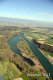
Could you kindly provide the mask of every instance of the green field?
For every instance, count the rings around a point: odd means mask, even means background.
[[[37,70],[36,70],[34,66],[30,66],[27,62],[24,61],[20,55],[16,54],[14,53],[16,52],[13,52],[7,42],[12,36],[19,35],[20,32],[23,32],[26,37],[30,40],[32,41],[34,39],[39,42],[43,44],[44,42],[44,44],[48,44],[53,46],[53,31],[49,29],[43,28],[38,28],[26,29],[22,28],[24,29],[20,28],[18,28],[18,27],[14,29],[13,27],[13,30],[11,26],[9,30],[8,28],[10,27],[8,27],[6,31],[6,29],[1,31],[0,32],[0,76],[1,76],[3,80],[14,80],[19,78],[20,77],[24,80],[37,80],[35,79],[40,80],[46,80],[46,77],[41,76],[37,77],[39,76],[34,76],[30,77],[32,76],[27,76],[27,73],[31,73],[38,74],[41,72]],[[32,61],[34,57],[37,61],[38,59],[37,60],[36,56],[34,56],[32,51],[29,47],[29,46],[25,40],[21,38],[20,39],[17,43],[16,46],[17,44],[17,48],[19,48],[20,52],[25,54],[25,57],[29,57]],[[52,60],[50,59],[53,58],[53,54],[49,52],[42,49],[41,50],[43,55],[47,57],[45,58],[49,58],[47,59],[53,64]],[[21,67],[22,70],[20,70]]]

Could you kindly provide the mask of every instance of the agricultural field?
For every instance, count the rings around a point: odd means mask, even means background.
[[[34,39],[41,43],[52,45],[53,45],[53,27],[50,31],[50,29],[43,28],[39,29],[41,28],[35,28],[31,30],[30,31],[25,33],[26,36],[30,39]]]
[[[3,80],[20,80],[18,79],[25,80],[37,80],[35,79],[40,80],[46,80],[47,78],[50,79],[50,77],[44,76],[43,77],[43,73],[46,73],[46,71],[38,59],[37,56],[35,56],[28,43],[27,42],[20,34],[24,34],[25,37],[31,42],[33,42],[33,40],[37,41],[37,42],[41,44],[39,45],[45,44],[52,46],[53,46],[53,35],[52,37],[53,33],[52,30],[43,28],[31,28],[27,29],[29,28],[26,29],[22,28],[24,29],[16,27],[15,29],[14,26],[12,30],[12,28],[8,26],[8,28],[6,29],[2,28],[0,32],[0,79]],[[48,52],[45,48],[45,51],[43,46],[43,49],[39,48],[39,46],[38,47],[41,53],[42,54],[47,58],[52,65],[53,65],[53,53],[49,51]],[[36,76],[31,76],[33,74]],[[34,65],[29,65],[32,64]]]

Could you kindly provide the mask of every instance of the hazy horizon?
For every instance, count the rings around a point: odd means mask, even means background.
[[[51,0],[0,0],[0,17],[3,17],[16,18],[24,19],[37,21],[49,22],[53,22],[53,1]]]

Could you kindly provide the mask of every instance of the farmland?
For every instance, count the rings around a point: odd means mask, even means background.
[[[44,68],[39,61],[37,57],[37,56],[34,55],[32,50],[30,48],[28,44],[20,35],[20,33],[22,32],[29,41],[33,42],[34,39],[36,42],[41,44],[41,45],[45,44],[43,45],[47,45],[51,46],[50,49],[53,45],[53,38],[52,34],[53,36],[53,31],[52,31],[53,29],[45,28],[30,28],[28,29],[27,27],[27,29],[16,27],[12,29],[12,28],[7,26],[7,27],[5,30],[2,26],[0,33],[0,75],[3,80],[15,80],[19,78],[22,78],[24,80],[32,80],[36,79],[41,80],[46,80],[47,77],[43,76],[42,77],[42,73],[46,73],[45,69]],[[42,48],[44,49],[41,48],[36,44],[39,48],[40,52],[42,52],[43,55],[46,56],[46,57],[51,64],[53,65],[53,52],[49,52],[52,51],[52,50],[47,51],[48,47],[47,49]],[[8,40],[9,40],[14,37],[18,35],[19,36],[21,37],[19,37],[19,41],[16,42],[17,49],[21,50],[20,51],[20,52],[18,51],[16,55],[16,52],[12,50],[11,46],[8,44]],[[34,76],[30,77],[32,76],[27,76],[27,73],[32,74],[41,74],[41,75],[40,77],[36,76],[32,77]],[[29,60],[31,61],[35,64],[34,65],[30,65],[27,61]],[[17,38],[16,39],[17,41]]]

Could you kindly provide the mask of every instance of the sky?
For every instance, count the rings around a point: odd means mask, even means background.
[[[53,0],[0,0],[0,17],[4,17],[17,18],[26,19],[33,20],[44,21],[53,22]]]

